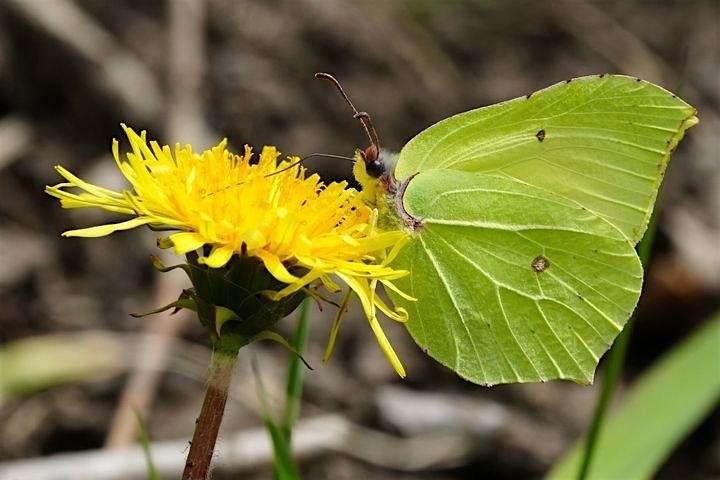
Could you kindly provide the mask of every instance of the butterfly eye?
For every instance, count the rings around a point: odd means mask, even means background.
[[[366,170],[369,175],[375,178],[378,178],[385,174],[385,169],[386,171],[384,164],[380,160],[376,160],[376,161],[366,164]]]
[[[366,160],[366,171],[371,177],[375,178],[379,178],[386,173],[386,167],[383,161],[377,156],[376,159],[372,161]]]

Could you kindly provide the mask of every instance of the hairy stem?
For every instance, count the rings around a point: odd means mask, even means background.
[[[228,350],[215,347],[213,352],[207,389],[200,413],[196,421],[196,425],[182,477],[183,480],[206,480],[209,475],[210,466],[218,433],[223,416],[231,380],[237,357],[237,349]]]

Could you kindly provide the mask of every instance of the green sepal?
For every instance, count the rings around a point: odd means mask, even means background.
[[[130,315],[135,318],[140,318],[166,311],[172,308],[173,310],[172,314],[174,314],[182,308],[194,311],[197,311],[197,306],[192,296],[191,290],[183,290],[180,296],[177,300],[166,305],[143,313],[131,313]]]
[[[235,313],[231,310],[227,308],[220,306],[215,306],[214,309],[215,317],[214,321],[215,331],[219,337],[221,335],[221,331],[224,324],[229,321],[241,321],[242,319]]]
[[[196,251],[187,254],[187,272],[193,285],[193,299],[198,307],[198,317],[214,339],[232,334],[247,342],[261,332],[271,329],[277,321],[291,313],[307,295],[304,291],[299,291],[275,302],[262,293],[266,290],[277,291],[287,286],[269,273],[260,259],[244,255],[234,255],[226,266],[219,268],[212,268],[199,263]],[[290,267],[291,272],[299,276],[303,274],[304,270]]]
[[[174,247],[174,243],[168,238],[170,237],[157,237],[156,242],[157,246],[162,249],[168,249]]]
[[[299,351],[290,344],[284,337],[277,333],[272,331],[267,330],[259,333],[252,338],[250,342],[265,340],[270,340],[278,343],[282,345],[292,353],[296,355],[305,365],[309,370],[314,370],[308,362],[304,358]]]
[[[157,256],[151,254],[151,261],[155,269],[162,273],[166,273],[179,268],[183,270],[190,278],[190,272],[188,264],[179,264],[170,266],[166,266]]]
[[[234,348],[238,348],[256,339],[270,338],[265,334],[259,335],[270,330],[277,321],[291,313],[309,293],[303,289],[277,301],[270,299],[266,292],[276,292],[287,286],[269,273],[260,259],[244,255],[235,255],[223,268],[212,268],[200,263],[197,252],[191,252],[186,255],[187,263],[167,267],[157,256],[151,256],[152,264],[159,272],[167,272],[180,268],[187,274],[194,288],[186,289],[176,301],[148,312],[132,315],[140,317],[172,309],[186,308],[196,312],[202,324],[208,331],[214,344],[227,343]],[[301,277],[305,272],[302,268],[290,267],[292,273]]]

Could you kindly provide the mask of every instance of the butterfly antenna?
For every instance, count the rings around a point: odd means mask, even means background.
[[[374,145],[377,151],[380,152],[380,142],[379,137],[373,124],[369,113],[363,111],[358,113],[354,114],[354,118],[359,119],[363,125],[370,139],[372,145]]]
[[[380,144],[379,137],[372,122],[370,115],[366,112],[359,112],[353,104],[337,79],[330,74],[322,72],[315,73],[315,78],[326,80],[332,84],[339,92],[353,111],[353,118],[359,119],[371,143],[377,149],[378,153],[380,149]]]

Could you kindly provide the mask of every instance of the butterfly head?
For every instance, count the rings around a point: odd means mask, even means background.
[[[381,157],[381,153],[376,144],[371,144],[363,150],[358,150],[362,161],[365,165],[365,169],[368,175],[375,178],[381,178],[386,172],[386,167]]]
[[[380,187],[380,179],[382,176],[382,172],[378,175],[376,170],[372,170],[375,168],[379,169],[380,167],[372,167],[372,165],[381,165],[380,162],[379,153],[374,154],[377,158],[368,162],[368,151],[371,147],[364,149],[356,149],[354,157],[355,162],[353,166],[353,174],[356,180],[361,184],[363,193],[373,191]]]

